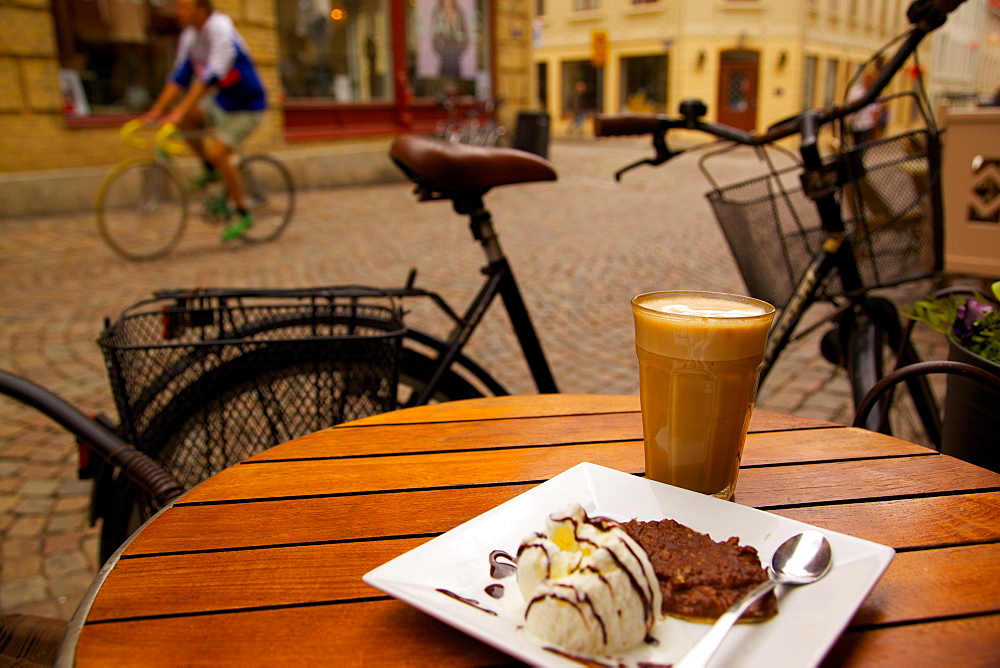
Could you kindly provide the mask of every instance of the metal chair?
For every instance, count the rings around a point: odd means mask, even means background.
[[[87,416],[61,398],[33,382],[0,369],[0,392],[45,414],[87,444],[93,452],[118,469],[131,481],[150,495],[160,507],[170,503],[184,491],[167,471],[146,455],[124,441],[98,421]],[[1,614],[0,619],[0,668],[12,667],[50,666],[54,660],[66,623],[61,620],[25,614]]]

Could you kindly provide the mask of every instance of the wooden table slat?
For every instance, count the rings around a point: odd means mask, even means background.
[[[1000,491],[975,494],[926,497],[877,502],[856,503],[775,510],[775,514],[830,530],[889,545],[897,549],[952,545],[973,542],[1000,541]]]
[[[531,395],[476,399],[438,404],[376,415],[353,422],[350,426],[368,425],[407,424],[434,422],[467,421],[480,418],[488,420],[548,416],[563,416],[614,413],[639,413],[640,407],[638,395],[610,395],[558,394],[537,396]],[[749,429],[760,431],[772,431],[836,426],[835,423],[755,408]]]
[[[449,425],[447,440],[439,443],[436,451],[482,450],[572,444],[567,438],[567,433],[586,433],[588,442],[634,442],[641,452],[643,435],[640,416],[637,412],[572,416],[572,430],[567,430],[567,418],[546,416],[459,422]],[[435,423],[421,423],[406,427],[392,424],[362,427],[340,426],[331,433],[321,431],[272,448],[250,458],[250,463],[285,460],[397,455],[426,452],[427,442],[440,432],[442,425]],[[871,433],[837,427],[817,429],[815,425],[806,440],[794,430],[777,433],[771,430],[752,431],[749,440],[767,442],[769,438],[777,438],[776,443],[782,449],[797,442],[810,442],[813,459],[870,456],[874,445],[888,448],[887,454],[924,454],[929,452],[926,448],[878,435],[879,443],[873,445]],[[753,463],[769,463],[772,459]]]
[[[396,535],[442,533],[530,489],[532,485],[507,486],[410,492],[398,495],[394,505],[407,511],[389,515],[374,525],[369,519],[371,499],[366,496],[347,496],[318,499],[293,499],[240,504],[180,506],[170,509],[134,540],[129,553],[134,555],[370,538]],[[778,515],[899,548],[940,546],[979,540],[1000,540],[1000,491],[965,495],[924,497],[887,501],[813,506],[776,510]],[[245,527],[236,533],[229,528],[233,526]]]
[[[986,616],[945,620],[872,630],[864,633],[847,631],[830,651],[822,665],[849,668],[869,668],[873,666],[926,666],[930,667],[957,666],[964,668],[996,668],[1000,654],[1000,613]]]
[[[208,502],[430,488],[442,487],[441,469],[446,468],[465,485],[487,485],[530,482],[527,471],[539,481],[551,478],[583,461],[638,474],[644,470],[643,453],[632,444],[604,443],[580,447],[554,447],[495,451],[480,451],[341,460],[314,460],[236,465],[214,477],[212,485],[195,487],[179,503]],[[802,474],[805,469],[794,465],[743,469],[737,487],[737,502],[752,506],[818,503],[855,499],[931,493],[947,490],[972,490],[997,487],[1000,477],[988,471],[969,466],[949,457],[933,454],[882,460],[842,461],[815,464],[807,477]]]
[[[511,662],[509,657],[399,601],[391,600],[378,602],[264,610],[225,615],[155,619],[132,622],[86,625],[77,659],[79,664],[101,666],[139,665],[154,666],[231,665],[235,666],[342,665],[410,665],[416,660],[425,665],[501,665]],[[400,628],[407,629],[406,642],[382,642],[388,638],[395,638]],[[295,660],[290,660],[279,651],[283,647],[293,647]],[[280,637],[274,634],[274,629],[281,629]]]
[[[1000,543],[898,553],[852,621],[851,626],[896,623],[905,620],[926,620],[972,614],[1000,613],[1000,578],[996,578],[1000,555]]]

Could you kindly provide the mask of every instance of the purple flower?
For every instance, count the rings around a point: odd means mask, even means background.
[[[993,311],[993,307],[989,305],[985,305],[974,299],[970,299],[957,308],[956,317],[952,331],[955,337],[961,341],[965,341],[975,333],[975,323],[982,320],[987,312]]]

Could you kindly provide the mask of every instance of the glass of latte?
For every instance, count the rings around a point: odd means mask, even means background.
[[[730,500],[734,495],[744,442],[755,397],[768,333],[776,309],[768,303],[748,297],[718,293],[690,291],[668,291],[638,295],[632,301],[640,379],[640,393],[647,478]]]

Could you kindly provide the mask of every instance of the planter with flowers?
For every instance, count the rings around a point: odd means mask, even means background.
[[[986,468],[1000,472],[1000,390],[996,389],[996,383],[983,383],[976,379],[958,375],[949,375],[947,383],[941,451]],[[948,294],[933,297],[915,304],[907,316],[928,325],[949,338],[949,360],[976,366],[1000,379],[1000,308],[979,295],[971,297]],[[994,296],[1000,303],[1000,280],[992,285]]]

